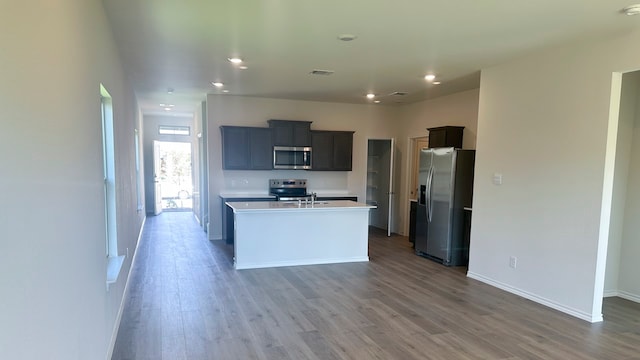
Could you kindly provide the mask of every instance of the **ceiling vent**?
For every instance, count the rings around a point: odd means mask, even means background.
[[[318,69],[310,71],[310,74],[315,75],[321,75],[326,76],[331,75],[335,72],[331,70],[316,70]]]
[[[389,95],[394,96],[404,96],[408,94],[407,92],[397,91],[394,92]]]

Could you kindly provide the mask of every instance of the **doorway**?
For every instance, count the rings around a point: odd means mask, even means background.
[[[157,213],[164,211],[190,211],[193,207],[193,183],[192,152],[191,143],[187,142],[156,141],[154,143],[153,161],[154,166],[155,197],[157,205],[155,211]]]
[[[394,139],[368,139],[367,164],[366,202],[377,207],[370,211],[369,225],[387,231],[387,236],[391,236],[393,215],[393,197],[394,199],[393,185]]]

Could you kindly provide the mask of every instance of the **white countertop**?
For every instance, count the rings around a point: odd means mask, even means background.
[[[327,192],[319,191],[315,194],[319,197],[357,197],[357,194],[352,194],[341,192]],[[314,191],[308,191],[311,193]]]
[[[226,193],[221,193],[218,195],[222,198],[228,199],[237,198],[266,198],[275,199],[275,196],[271,195],[266,192],[224,192]]]
[[[247,202],[237,201],[239,202],[229,201],[225,203],[232,208],[236,212],[265,211],[302,211],[325,210],[337,210],[370,209],[377,207],[362,203],[346,200],[337,200],[335,201],[317,201],[314,203],[309,202],[309,203],[294,201],[267,201]]]
[[[275,196],[271,195],[266,192],[224,192],[219,194],[220,197],[225,199],[242,198],[266,198],[275,199]],[[344,192],[337,191],[331,192],[319,191],[315,193],[319,197],[357,197],[357,195]],[[314,191],[308,191],[308,193],[312,193]]]

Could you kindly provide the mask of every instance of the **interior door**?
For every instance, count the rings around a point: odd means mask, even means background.
[[[159,215],[162,211],[162,192],[160,180],[159,175],[161,166],[160,153],[160,142],[155,140],[154,141],[153,153],[154,165],[153,171],[154,177],[154,215]]]

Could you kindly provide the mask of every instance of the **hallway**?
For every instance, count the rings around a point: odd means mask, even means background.
[[[232,247],[221,242],[209,242],[190,212],[174,212],[148,217],[139,247],[113,356],[113,360],[136,359],[190,359],[477,359],[638,359],[640,336],[640,305],[616,298],[605,299],[605,323],[590,324],[465,277],[465,268],[447,268],[428,260],[415,256],[406,238],[373,232],[370,237],[370,262],[236,271],[232,266]]]

